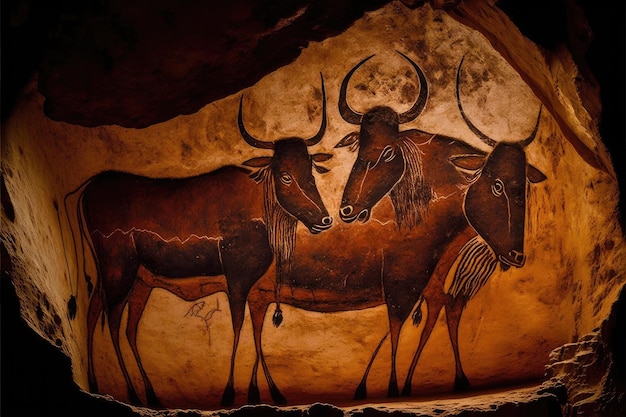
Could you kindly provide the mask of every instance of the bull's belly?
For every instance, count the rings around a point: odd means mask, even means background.
[[[138,274],[141,279],[148,287],[155,288],[161,288],[166,290],[187,301],[193,301],[221,292],[229,293],[224,275],[216,276],[206,276],[182,277],[173,278],[160,276],[155,274],[151,271],[144,267],[141,267]]]
[[[220,239],[211,237],[191,235],[183,240],[177,238],[166,240],[154,233],[134,231],[133,238],[135,248],[141,264],[152,273],[159,276],[172,278],[176,277],[180,278],[202,276],[214,276],[224,274],[220,258]]]
[[[291,286],[288,284],[283,284],[280,302],[301,309],[314,312],[339,312],[359,310],[375,307],[384,304],[384,300],[382,292],[380,288],[363,289],[358,290],[347,288],[340,290],[317,289],[296,287]]]

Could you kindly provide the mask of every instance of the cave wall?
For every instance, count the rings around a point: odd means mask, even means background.
[[[340,35],[308,45],[295,61],[267,75],[245,90],[237,91],[192,113],[137,128],[109,125],[90,127],[57,120],[34,80],[25,90],[9,121],[3,125],[3,177],[16,215],[13,220],[3,211],[3,241],[13,262],[14,279],[27,323],[71,357],[74,377],[80,387],[87,390],[85,328],[89,288],[97,278],[77,279],[63,197],[91,176],[110,168],[152,177],[189,177],[268,153],[251,150],[240,138],[235,117],[243,93],[246,125],[255,136],[270,140],[281,136],[314,134],[320,117],[319,72],[323,73],[329,107],[327,132],[315,151],[334,154],[325,165],[331,172],[315,177],[329,212],[335,213],[356,154],[334,146],[355,128],[341,120],[336,107],[341,79],[357,62],[373,53],[377,55],[354,76],[355,91],[348,96],[355,109],[366,109],[378,103],[407,108],[419,88],[408,64],[394,50],[403,51],[416,59],[428,78],[431,93],[425,112],[407,127],[459,138],[478,148],[487,149],[461,120],[454,97],[454,75],[460,58],[467,52],[467,66],[473,86],[460,89],[469,96],[464,105],[472,120],[492,137],[512,139],[526,136],[535,121],[539,102],[545,106],[536,141],[527,152],[529,161],[549,178],[529,191],[526,239],[529,258],[523,269],[498,272],[467,306],[461,326],[460,341],[466,373],[476,387],[490,387],[542,377],[549,351],[593,331],[607,315],[623,284],[624,245],[616,211],[618,198],[615,174],[593,118],[583,106],[576,86],[576,65],[566,53],[545,56],[542,51],[509,26],[505,16],[489,3],[469,2],[447,12],[427,5],[413,9],[397,2],[368,13]],[[311,313],[283,306],[285,322],[275,329],[266,317],[265,352],[282,355],[269,364],[284,393],[297,404],[324,401],[341,404],[349,398],[372,351],[387,329],[385,307],[343,313]],[[158,346],[152,353],[142,348],[142,358],[166,407],[216,408],[225,382],[232,338],[225,294],[217,294],[203,300],[214,311],[210,322],[188,314],[195,305],[162,290],[154,290],[142,318],[139,346]],[[418,365],[415,392],[438,393],[450,391],[454,375],[453,360],[442,317]],[[129,400],[106,330],[96,332],[96,366],[100,393],[125,401]],[[250,328],[246,321],[237,358],[237,402],[243,401],[253,358]],[[387,387],[389,344],[382,348],[370,378],[369,392],[372,398],[384,397]],[[408,363],[421,328],[405,327],[398,362]],[[388,201],[378,206],[374,218],[383,226],[393,218]],[[340,224],[318,238],[332,243],[332,236],[351,236],[352,230]],[[301,228],[296,241],[300,247],[322,247]],[[77,295],[76,318],[67,302]],[[330,382],[336,385],[311,384],[311,380]],[[132,371],[135,384],[142,384],[136,371]],[[183,369],[184,378],[174,376]]]

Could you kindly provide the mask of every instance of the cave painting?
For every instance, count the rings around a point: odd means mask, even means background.
[[[468,128],[492,150],[487,153],[458,139],[417,129],[399,130],[399,126],[417,119],[426,106],[429,94],[427,79],[421,68],[405,54],[398,52],[413,68],[419,80],[419,94],[410,109],[400,114],[387,106],[376,106],[362,113],[352,109],[347,100],[348,85],[353,74],[374,55],[364,58],[343,77],[337,106],[343,120],[360,128],[337,142],[335,152],[358,152],[342,193],[339,215],[344,224],[334,225],[316,187],[311,170],[328,171],[316,164],[332,158],[330,154],[308,154],[307,147],[319,143],[326,130],[326,97],[322,78],[322,122],[318,133],[311,139],[288,138],[269,143],[255,138],[244,128],[241,96],[238,119],[239,130],[245,141],[254,147],[274,150],[273,156],[246,160],[243,167],[228,166],[197,177],[178,179],[154,179],[118,172],[98,174],[72,193],[80,192],[78,216],[85,221],[80,233],[89,239],[98,269],[98,279],[88,312],[89,389],[98,392],[92,356],[94,330],[102,313],[106,315],[115,352],[133,403],[141,403],[125,365],[118,341],[122,313],[128,305],[127,337],[139,369],[149,406],[161,403],[142,365],[137,344],[137,328],[152,288],[162,288],[185,300],[194,301],[218,292],[227,293],[234,335],[228,380],[221,398],[222,407],[235,404],[234,366],[247,302],[249,308],[255,352],[246,402],[262,402],[257,376],[260,363],[274,404],[289,403],[272,377],[263,350],[263,327],[268,307],[274,303],[273,325],[279,326],[283,320],[281,304],[319,313],[356,311],[385,305],[389,329],[374,351],[353,396],[358,400],[367,396],[366,379],[382,343],[390,336],[388,396],[410,395],[413,375],[419,358],[443,307],[456,363],[455,389],[470,387],[462,368],[458,348],[458,327],[464,307],[499,266],[501,270],[525,265],[524,236],[527,183],[539,183],[547,177],[526,162],[525,148],[535,139],[541,117],[541,107],[533,130],[525,140],[495,140],[482,133],[465,115],[459,90],[463,58],[456,71],[456,99],[459,111]],[[398,387],[396,358],[400,331],[410,315],[415,326],[421,321],[421,306],[425,301],[428,315],[401,392]],[[393,210],[392,221],[384,222],[372,216],[372,210],[389,196]],[[209,315],[198,314],[205,304],[195,303],[186,315],[203,318],[208,329]],[[311,233],[296,245],[298,219]],[[444,285],[449,271],[454,275],[451,286]],[[219,304],[209,314],[220,311]]]
[[[417,64],[401,53],[415,69],[421,84],[419,96],[410,109],[400,115],[387,106],[377,106],[362,114],[352,111],[346,100],[346,90],[352,74],[372,56],[365,58],[348,73],[342,82],[339,101],[339,112],[347,122],[360,125],[360,132],[348,135],[335,146],[359,152],[343,194],[340,216],[345,223],[361,222],[349,232],[337,226],[323,236],[316,237],[317,245],[296,254],[293,268],[280,292],[281,302],[309,311],[328,312],[358,310],[386,304],[392,345],[390,376],[387,395],[394,398],[399,395],[396,372],[396,351],[401,328],[416,305],[415,321],[417,325],[421,302],[425,299],[429,309],[428,319],[402,391],[403,395],[411,395],[411,379],[420,353],[444,304],[457,365],[455,389],[469,388],[469,382],[463,373],[458,352],[457,330],[464,305],[494,271],[498,262],[504,271],[512,266],[522,267],[525,259],[523,248],[526,199],[526,182],[541,182],[546,177],[535,168],[527,164],[524,149],[536,136],[540,115],[530,136],[519,143],[498,142],[479,132],[464,115],[459,97],[459,108],[465,121],[478,136],[494,149],[488,154],[455,139],[418,130],[399,131],[399,124],[409,122],[418,117],[426,104],[428,92],[425,76]],[[256,354],[248,396],[249,403],[258,403],[260,399],[256,377],[260,360],[273,401],[279,405],[287,402],[274,382],[264,358],[262,347],[262,329],[267,306],[276,301],[273,283],[262,279],[251,290],[248,300],[253,328]],[[368,223],[373,207],[386,195],[390,195],[398,227],[390,228],[376,221]],[[461,257],[451,291],[445,292],[442,283],[455,260]],[[332,275],[320,276],[319,267],[306,258],[321,259],[332,265]],[[366,398],[367,370],[354,395],[355,399]],[[338,246],[346,253],[336,254]]]
[[[504,270],[525,265],[524,236],[527,183],[537,183],[546,179],[545,175],[526,162],[525,148],[535,139],[541,115],[541,106],[534,129],[526,139],[515,142],[493,140],[477,129],[467,117],[463,109],[458,86],[464,57],[458,66],[456,80],[456,95],[459,111],[470,129],[493,150],[487,154],[456,139],[418,130],[399,131],[399,123],[406,120],[387,107],[374,107],[364,114],[354,112],[345,100],[345,92],[351,74],[369,58],[354,66],[342,83],[339,107],[343,118],[350,123],[360,124],[360,133],[347,135],[337,146],[350,146],[353,151],[358,148],[358,156],[345,188],[340,209],[341,219],[347,222],[367,221],[373,208],[387,193],[391,197],[399,226],[415,230],[418,237],[412,244],[413,259],[409,268],[413,273],[392,273],[383,275],[382,279],[388,312],[393,364],[400,330],[416,303],[425,300],[428,308],[428,318],[402,390],[402,395],[410,395],[413,374],[420,354],[437,320],[440,311],[445,305],[447,324],[456,362],[455,389],[464,389],[470,386],[461,366],[458,344],[458,327],[465,304],[485,283],[498,265]],[[460,258],[450,290],[444,291],[444,281],[456,258]],[[397,396],[398,390],[395,373],[392,368],[388,396]],[[361,399],[365,394],[366,372],[357,390],[356,397]],[[386,254],[385,265],[392,265],[396,262]]]
[[[322,122],[317,135],[305,140],[295,137],[269,142],[258,140],[246,131],[240,104],[239,125],[243,138],[254,147],[273,150],[273,156],[255,158],[244,162],[245,167],[228,166],[197,177],[156,179],[119,172],[104,172],[90,179],[73,193],[80,192],[78,214],[81,224],[81,235],[87,239],[96,261],[98,278],[88,311],[88,378],[91,391],[98,392],[93,363],[93,336],[99,317],[105,313],[118,362],[126,381],[130,402],[141,403],[127,370],[120,347],[119,337],[122,313],[128,307],[127,337],[143,380],[148,404],[156,407],[161,403],[143,367],[137,343],[137,331],[140,319],[153,288],[163,288],[188,301],[192,301],[220,291],[227,291],[234,334],[231,373],[223,395],[223,404],[233,403],[234,393],[234,358],[244,317],[246,299],[251,286],[268,270],[275,256],[277,268],[288,269],[292,254],[293,235],[299,220],[314,234],[332,227],[332,221],[317,190],[312,170],[318,163],[331,157],[326,154],[309,155],[307,148],[318,143],[324,135],[326,124],[326,99],[322,78]]]

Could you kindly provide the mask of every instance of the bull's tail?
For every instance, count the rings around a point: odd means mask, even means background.
[[[419,326],[421,322],[423,317],[422,314],[421,307],[424,300],[424,295],[420,296],[419,300],[415,309],[412,316],[414,326]]]
[[[275,310],[272,319],[273,324],[275,327],[279,327],[283,321],[283,313],[281,307],[281,295],[283,279],[283,273],[282,268],[278,268],[277,273],[275,287]]]
[[[68,315],[70,319],[74,319],[76,315],[77,309],[76,293],[71,276],[68,257],[67,254],[67,250],[65,246],[65,240],[63,234],[63,226],[62,226],[58,203],[56,199],[53,200],[53,205],[56,212],[59,229],[61,236],[62,248],[65,260],[66,268],[67,278],[70,288],[71,294],[67,304],[68,310]]]
[[[79,230],[79,235],[83,265],[83,272],[88,285],[88,290],[90,294],[93,288],[91,278],[86,273],[86,261],[84,243],[85,239],[89,240],[85,234],[83,211],[82,210],[82,192],[85,186],[93,179],[89,178],[78,187],[65,195],[63,201],[63,209],[64,209],[71,236],[75,263],[76,277],[80,274],[79,266],[77,242],[68,207],[68,202],[70,198],[80,192],[76,205],[76,214]],[[63,229],[61,221],[61,216],[56,198],[53,203],[57,214],[57,218],[61,235],[62,245],[66,264],[67,276],[71,293],[68,303],[68,314],[71,320],[75,318],[77,311],[78,278],[74,281],[71,276],[72,275],[63,233]],[[93,248],[90,243],[91,251],[93,255]]]

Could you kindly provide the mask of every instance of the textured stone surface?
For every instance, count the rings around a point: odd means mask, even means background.
[[[626,291],[622,290],[620,297],[614,305],[610,315],[597,330],[580,338],[577,342],[566,344],[554,350],[550,355],[546,375],[554,384],[563,384],[567,391],[567,399],[563,406],[563,415],[569,416],[573,415],[590,416],[596,415],[609,416],[621,416],[626,408],[625,374],[624,359],[625,355],[624,344],[624,316]]]
[[[30,2],[30,19],[40,19],[49,24],[47,33],[42,34],[47,45],[39,70],[39,91],[46,97],[45,112],[52,119],[87,126],[110,124],[139,128],[167,120],[179,115],[195,113],[207,103],[222,98],[256,82],[264,75],[294,60],[308,44],[339,33],[364,12],[381,6],[388,1],[336,1],[332,2],[280,1],[268,3],[246,0],[216,2],[209,8],[202,2],[137,1],[130,5],[122,0],[97,3],[68,2],[57,8]]]
[[[62,255],[71,251],[69,237],[62,241],[56,226],[64,194],[90,175],[111,167],[156,176],[177,176],[205,172],[231,160],[242,161],[248,152],[232,140],[238,95],[219,100],[189,116],[168,119],[178,114],[193,113],[207,101],[206,93],[192,95],[207,78],[187,76],[198,62],[185,59],[177,70],[171,57],[163,61],[166,71],[140,68],[152,75],[127,78],[134,88],[118,84],[126,56],[133,63],[132,75],[145,62],[155,63],[156,58],[135,59],[123,50],[107,65],[111,51],[92,61],[95,49],[90,47],[60,63],[61,70],[45,73],[39,85],[30,84],[9,123],[3,127],[3,136],[9,138],[3,152],[3,244],[16,263],[12,273],[24,307],[24,316],[36,331],[71,357],[74,376],[81,387],[85,388],[84,323],[86,282],[75,282],[73,260]],[[576,340],[595,329],[608,314],[624,280],[624,245],[614,212],[617,200],[614,173],[595,127],[596,119],[583,105],[574,81],[576,69],[566,52],[555,53],[546,58],[516,31],[503,35],[510,24],[504,15],[487,3],[470,2],[448,13],[415,8],[398,14],[409,22],[414,12],[441,30],[481,51],[504,80],[517,72],[550,111],[539,147],[531,153],[532,163],[541,167],[558,184],[533,194],[532,204],[545,208],[532,212],[530,233],[537,247],[554,249],[559,255],[541,254],[524,273],[494,280],[464,317],[465,338],[462,345],[470,357],[483,357],[483,361],[468,361],[473,381],[487,385],[503,381],[497,374],[511,372],[511,379],[541,378],[547,353],[560,343]],[[336,103],[337,84],[356,58],[371,49],[384,57],[370,72],[386,89],[398,82],[390,74],[400,63],[376,28],[393,27],[393,14],[403,9],[396,4],[367,15],[344,35],[304,49],[294,64],[268,75],[246,92],[246,97],[261,106],[250,109],[250,119],[268,120],[249,127],[260,136],[302,131],[297,116],[286,115],[280,106],[273,107],[276,91],[283,91],[292,114],[308,115],[307,130],[315,121],[315,110],[301,101],[315,89],[319,69],[325,72],[330,103]],[[201,320],[176,320],[191,306],[163,293],[156,293],[146,314],[145,344],[158,347],[151,372],[175,388],[175,369],[187,366],[191,381],[207,381],[207,375],[196,375],[205,366],[206,348],[206,338],[221,328],[228,329],[228,322],[215,322],[209,331]],[[606,371],[596,352],[604,350],[596,335],[587,341],[584,336],[579,343],[562,347],[562,363],[553,366],[572,374],[569,398],[573,412],[585,412],[597,398],[608,399],[593,388]],[[374,310],[351,321],[346,315],[315,329],[318,334],[328,338],[324,325],[339,330],[314,350],[326,372],[336,372],[331,363],[351,341],[340,339],[346,322],[355,330],[362,323],[368,349],[356,349],[348,356],[362,355],[365,361],[379,337],[368,323],[384,323],[384,312]],[[454,123],[444,126],[438,121],[451,115],[449,77],[434,77],[435,92],[429,103],[437,111],[425,114],[418,127],[475,140]],[[436,368],[433,374],[418,369],[425,389],[447,390],[451,369],[445,332],[433,335],[431,356],[423,359]],[[452,402],[440,406],[403,404],[349,409],[356,415],[453,413],[461,406]],[[497,94],[490,96],[497,112],[478,116],[483,126],[490,126],[497,135],[528,125],[532,108],[515,123],[497,115],[514,104]],[[98,361],[107,381],[103,389],[124,400],[124,387],[104,332]],[[174,92],[169,82],[162,83],[163,90],[140,88],[142,94],[154,95],[156,100],[141,101],[135,94],[92,99],[111,91],[133,91],[138,82],[154,82],[179,73],[186,86]],[[350,162],[344,155],[324,184],[328,201],[335,205]],[[276,413],[299,415],[332,412],[337,408],[321,405],[295,409],[247,408],[232,411],[233,415]],[[553,412],[554,396],[535,395],[532,389],[523,393],[521,404]],[[121,117],[136,128],[161,119],[162,124],[135,130],[111,126],[87,128],[46,119],[50,117],[87,125],[116,123],[112,117]],[[276,12],[278,16],[297,16],[290,20],[272,15],[271,28],[288,27],[309,12],[301,8],[291,15],[285,10]],[[331,115],[330,140],[322,146],[326,151],[349,130],[338,125],[336,115]],[[206,386],[196,383],[194,398],[175,397],[171,404],[203,404]],[[470,412],[485,413],[495,408],[517,413],[492,397]],[[372,375],[374,392],[384,393],[387,369],[383,365]],[[67,306],[68,295],[79,293],[77,321],[70,321]],[[95,72],[85,71],[85,79],[75,80],[81,58],[99,67]],[[240,80],[236,87],[225,85],[207,94],[228,95],[249,84]],[[290,361],[301,359],[302,341],[293,338]],[[180,352],[183,340],[187,345],[180,364],[166,355],[169,348]],[[347,55],[335,69],[330,64],[333,50],[345,50]],[[287,324],[307,320],[307,314],[290,310]],[[494,50],[476,33],[454,23],[455,19],[481,31]],[[337,387],[357,379],[362,366],[343,381],[337,374]],[[272,45],[289,50],[296,37],[283,39]],[[450,76],[459,57],[450,53],[450,61],[443,71]],[[179,94],[183,103],[174,111],[157,103],[178,102]],[[223,364],[227,361],[228,340],[218,350]],[[371,39],[361,46],[344,41],[349,37]],[[406,47],[421,35],[409,34],[399,42]],[[197,45],[185,38],[184,56]],[[111,17],[94,21],[111,28]],[[597,371],[576,373],[590,363]],[[55,73],[70,83],[51,82]],[[425,64],[429,74],[435,74],[436,64]],[[531,329],[545,327],[547,333],[536,333],[534,338]],[[252,67],[253,79],[266,72]],[[401,104],[411,99],[400,95],[393,98]],[[209,379],[221,379],[217,366]],[[246,381],[249,363],[244,366],[242,381]],[[112,38],[120,40],[120,25]],[[214,383],[217,397],[222,381]],[[180,22],[166,13],[160,17]],[[101,70],[111,63],[118,69]],[[197,23],[204,15],[198,14],[192,21]],[[79,122],[78,117],[97,118]],[[509,294],[522,294],[516,301]],[[172,338],[171,329],[181,330]]]

